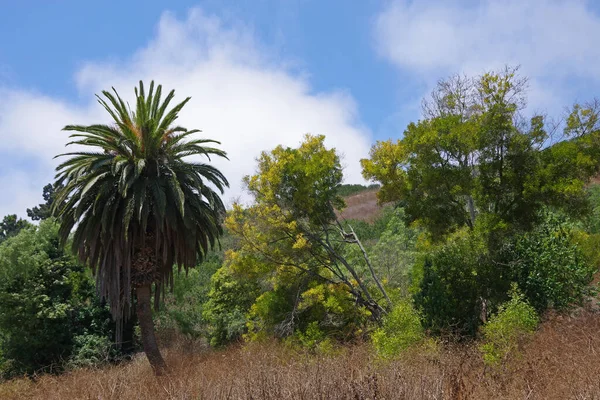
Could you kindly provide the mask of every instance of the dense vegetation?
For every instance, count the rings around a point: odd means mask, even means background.
[[[400,139],[377,142],[362,163],[364,177],[376,183],[369,186],[342,184],[344,177],[338,153],[325,145],[325,136],[307,135],[297,148],[277,146],[260,154],[255,171],[244,178],[244,186],[253,198],[249,206],[235,204],[223,215],[221,202],[203,178],[221,190],[227,180],[208,164],[186,164],[181,158],[196,153],[225,154],[204,146],[208,141],[178,142],[193,132],[174,127],[178,139],[164,139],[174,116],[158,117],[151,89],[147,97],[139,86],[137,113],[131,119],[115,97],[109,97],[118,129],[102,126],[68,127],[84,133],[82,143],[105,148],[103,153],[79,153],[60,167],[59,181],[44,188],[44,204],[27,211],[30,218],[43,221],[37,226],[9,215],[0,223],[0,370],[4,376],[115,360],[122,350],[112,344],[122,328],[111,321],[109,311],[118,322],[136,300],[130,294],[153,283],[155,302],[163,305],[153,318],[164,346],[174,334],[220,347],[235,342],[279,341],[287,348],[334,355],[343,344],[369,342],[374,356],[391,361],[410,351],[440,354],[448,343],[478,349],[482,362],[494,370],[506,368],[517,356],[549,311],[562,312],[583,305],[595,295],[592,281],[600,262],[600,186],[589,183],[600,171],[600,104],[574,105],[562,126],[554,126],[541,114],[525,119],[526,81],[511,68],[477,77],[453,77],[440,83],[424,104],[423,119],[409,125]],[[367,190],[376,190],[384,212],[372,223],[341,218],[345,197]],[[161,249],[150,272],[131,263],[131,272],[103,271],[97,250],[122,269],[124,260],[155,253],[154,242]],[[91,264],[106,306],[93,295],[93,278],[82,267]],[[113,287],[111,281],[125,275],[135,284]],[[173,275],[173,264],[195,269]],[[61,246],[71,240],[79,259]],[[161,372],[165,365],[149,356],[156,372]],[[129,138],[117,146],[111,139],[120,135]],[[109,225],[103,217],[106,213],[116,216]],[[103,212],[95,213],[96,204],[106,205]],[[49,217],[57,209],[58,222]],[[171,293],[161,289],[173,283]],[[74,236],[68,236],[78,220]]]

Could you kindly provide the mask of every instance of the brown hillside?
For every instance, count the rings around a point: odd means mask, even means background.
[[[372,222],[380,216],[383,208],[377,203],[377,189],[373,190],[368,190],[346,197],[345,200],[347,207],[340,213],[337,215],[342,219],[354,219],[368,222]]]

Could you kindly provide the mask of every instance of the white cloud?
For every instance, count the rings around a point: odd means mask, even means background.
[[[381,55],[399,67],[402,71],[416,74],[430,84],[447,75],[455,73],[477,74],[506,65],[521,65],[523,74],[530,77],[531,87],[529,104],[536,110],[556,111],[574,101],[581,94],[570,85],[576,81],[585,81],[589,91],[591,87],[599,88],[600,80],[600,48],[596,43],[600,33],[600,16],[592,9],[592,1],[576,0],[492,0],[470,1],[422,0],[394,0],[377,17],[375,25],[375,36],[377,48]]]
[[[52,177],[56,163],[51,157],[63,151],[68,136],[59,130],[66,124],[108,122],[108,117],[94,100],[92,94],[113,86],[126,98],[132,98],[133,88],[140,79],[162,83],[164,89],[176,88],[176,101],[191,95],[191,100],[181,113],[179,123],[186,127],[202,129],[202,136],[220,140],[231,161],[220,161],[216,163],[230,180],[232,187],[225,195],[225,200],[242,195],[241,180],[243,175],[254,172],[256,158],[261,150],[269,149],[279,144],[297,146],[305,133],[326,134],[328,144],[344,154],[346,181],[361,182],[359,160],[367,154],[370,143],[370,132],[360,124],[356,105],[352,97],[344,91],[315,93],[307,80],[291,72],[281,63],[276,63],[254,38],[251,29],[235,21],[228,23],[214,16],[207,16],[199,9],[193,9],[185,20],[178,20],[168,13],[164,14],[158,25],[156,37],[144,48],[135,52],[130,59],[115,63],[88,63],[77,72],[76,79],[81,95],[91,100],[82,107],[39,94],[20,91],[5,91],[0,109],[0,137],[7,153],[14,152],[31,157],[40,167],[8,172],[0,171],[0,180],[14,180],[24,182],[11,187],[17,192],[12,201],[0,200],[0,213],[16,212],[23,215],[25,209],[39,202],[43,185]],[[33,196],[29,188],[32,183],[38,188]]]

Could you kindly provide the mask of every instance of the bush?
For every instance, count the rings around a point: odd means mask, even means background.
[[[156,323],[157,331],[165,331],[174,330],[190,338],[197,338],[208,335],[206,320],[203,315],[209,295],[211,278],[214,273],[221,267],[223,258],[221,252],[210,252],[202,264],[184,274],[184,273],[175,274],[172,293],[165,293],[164,303],[156,316]]]
[[[519,346],[523,341],[532,335],[538,324],[538,316],[534,308],[526,302],[524,295],[518,292],[516,284],[511,288],[510,300],[506,303],[500,306],[498,312],[483,326],[482,330],[484,343],[480,347],[484,361],[488,365],[497,366],[505,362],[508,358],[520,355]]]
[[[510,265],[513,272],[513,280],[516,281],[531,305],[539,312],[551,307],[558,309],[563,309],[575,303],[580,303],[588,292],[588,285],[598,267],[590,263],[590,259],[584,252],[585,248],[580,248],[577,243],[576,231],[566,218],[556,214],[548,213],[541,224],[530,232],[515,236],[504,250],[502,255],[504,264]]]
[[[397,215],[397,211],[393,207],[387,206],[382,209],[382,214],[371,223],[362,220],[350,219],[344,220],[342,223],[346,230],[349,231],[349,226],[351,226],[361,241],[366,245],[373,241],[377,241],[385,230],[387,229],[389,223],[394,216]]]
[[[590,205],[590,215],[588,216],[587,225],[588,231],[593,234],[600,234],[600,184],[595,184],[588,189],[589,197],[588,197]]]
[[[298,343],[303,348],[308,350],[313,353],[320,354],[332,354],[335,348],[333,340],[327,336],[325,332],[319,327],[318,321],[314,321],[309,323],[305,331],[297,331],[292,338],[292,343]]]
[[[420,319],[419,314],[409,301],[401,301],[395,305],[389,314],[384,317],[382,327],[375,330],[372,336],[372,341],[378,355],[384,358],[391,358],[400,354],[407,349],[423,341],[424,337],[424,331]]]
[[[84,335],[78,335],[73,338],[73,346],[71,355],[68,362],[68,366],[72,368],[91,367],[96,367],[114,360],[118,356],[118,352],[113,342],[108,337],[92,334],[86,334]]]
[[[416,248],[417,238],[419,234],[418,230],[406,226],[405,219],[405,214],[403,208],[396,208],[392,212],[385,229],[371,252],[371,259],[378,275],[380,276],[387,286],[399,289],[403,296],[407,296],[411,271],[419,256],[420,255]]]
[[[260,294],[259,284],[253,279],[244,276],[240,277],[226,264],[217,270],[211,278],[210,290],[208,294],[208,299],[203,308],[202,315],[207,325],[207,333],[211,346],[221,346],[233,341],[240,339],[247,330],[247,314],[255,300]]]
[[[506,227],[483,215],[479,217],[475,229],[458,231],[447,239],[445,243],[431,249],[414,271],[419,283],[414,297],[415,303],[423,315],[424,326],[436,333],[448,333],[474,336],[484,318],[495,310],[498,305],[506,301],[511,282],[516,282],[530,305],[540,312],[549,308],[562,309],[576,303],[581,303],[590,292],[589,284],[597,268],[594,264],[598,259],[597,244],[599,239],[594,235],[589,235],[577,230],[569,220],[557,214],[547,211],[539,217],[540,223],[529,232],[510,232]]]
[[[464,230],[456,233],[443,245],[433,248],[414,272],[421,279],[413,298],[418,309],[422,312],[424,326],[437,334],[465,335],[474,336],[481,322],[481,317],[484,301],[488,310],[504,300],[510,284],[509,277],[502,269],[492,263],[488,252],[485,234],[479,231]]]
[[[76,338],[81,335],[93,335],[111,340],[115,331],[108,309],[100,303],[95,294],[93,281],[82,265],[77,264],[58,247],[58,227],[53,221],[45,220],[36,228],[29,228],[10,238],[0,245],[0,330],[0,351],[3,376],[10,376],[45,371],[60,371],[63,367],[63,363],[70,358],[76,345]]]

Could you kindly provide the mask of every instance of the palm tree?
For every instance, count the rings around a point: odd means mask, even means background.
[[[96,96],[113,120],[111,125],[67,125],[64,130],[73,131],[71,144],[92,148],[58,155],[69,157],[57,167],[56,186],[63,185],[57,195],[54,212],[61,221],[60,236],[64,245],[71,236],[73,250],[81,261],[92,268],[100,295],[108,301],[112,315],[117,323],[117,340],[119,344],[123,324],[131,315],[134,294],[144,351],[156,375],[162,375],[167,369],[157,345],[151,311],[152,284],[154,287],[154,303],[156,308],[165,287],[173,284],[173,266],[177,265],[179,270],[194,267],[215,244],[222,232],[221,221],[225,208],[215,188],[222,194],[229,182],[216,167],[197,161],[200,155],[226,157],[226,152],[210,146],[215,140],[190,138],[199,131],[172,125],[189,97],[168,111],[174,90],[161,102],[161,87],[152,82],[146,96],[142,81],[135,90],[136,107],[133,113],[115,90],[102,92],[103,97]],[[195,161],[187,161],[188,156],[197,156]]]

